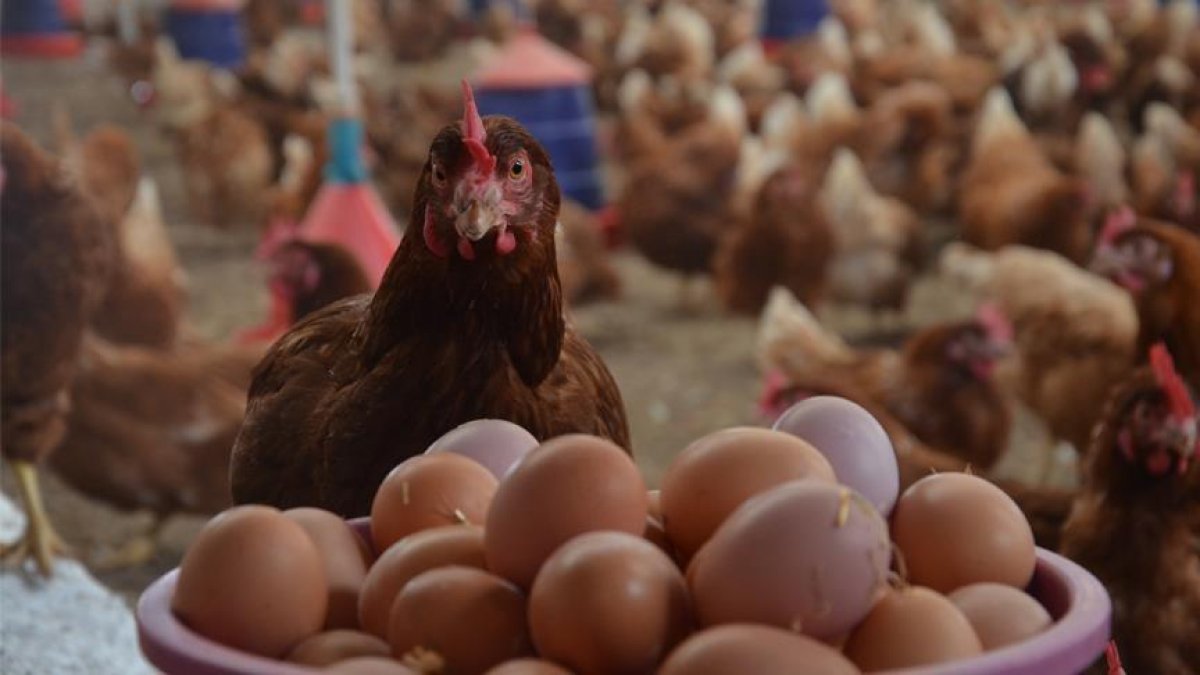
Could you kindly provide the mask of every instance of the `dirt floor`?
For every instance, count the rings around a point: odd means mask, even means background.
[[[753,408],[760,382],[753,358],[756,321],[725,316],[717,307],[705,282],[693,291],[704,300],[695,312],[681,311],[677,278],[650,267],[633,253],[621,253],[617,260],[626,291],[622,301],[574,309],[572,318],[603,355],[621,387],[628,408],[638,460],[651,483],[656,483],[671,457],[691,440],[725,426],[763,423]],[[150,116],[137,112],[117,80],[104,69],[100,51],[91,51],[81,63],[62,64],[5,60],[3,67],[4,90],[19,103],[18,123],[44,142],[52,142],[50,114],[55,105],[64,105],[79,130],[101,122],[114,122],[132,131],[142,153],[147,172],[158,181],[169,229],[191,280],[190,321],[201,334],[217,340],[239,328],[257,323],[267,306],[263,278],[251,257],[257,234],[250,229],[219,231],[192,222],[183,197],[180,173],[171,147]],[[122,513],[77,494],[52,476],[46,476],[49,509],[54,522],[85,559],[97,559],[153,527],[149,513]],[[858,342],[903,332],[906,328],[963,314],[968,304],[950,285],[931,278],[920,282],[913,293],[911,306],[903,316],[877,317],[855,309],[827,310],[821,315],[833,327]],[[151,580],[175,565],[203,518],[174,516],[157,532],[158,552],[148,564],[117,570],[96,569],[97,577],[132,601]],[[1002,472],[1025,477],[1041,473],[1045,446],[1028,416],[1024,416]],[[1052,474],[1066,475],[1065,467],[1052,466]],[[3,487],[12,495],[11,481],[6,475]]]

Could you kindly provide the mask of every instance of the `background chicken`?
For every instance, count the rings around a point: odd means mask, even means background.
[[[1103,582],[1113,601],[1113,634],[1129,672],[1180,675],[1200,670],[1200,558],[1196,554],[1197,493],[1200,488],[1198,417],[1187,387],[1173,368],[1168,351],[1158,344],[1150,354],[1150,367],[1141,369],[1115,391],[1085,461],[1083,486],[1062,533],[1061,552],[1086,567]]]
[[[274,164],[267,136],[261,124],[223,99],[213,74],[203,64],[183,62],[171,57],[161,58],[155,76],[155,85],[161,110],[159,116],[173,137],[184,172],[190,204],[202,221],[224,228],[247,222],[256,222],[262,211],[257,197],[270,183]]]
[[[809,166],[793,165],[778,169],[761,187],[750,216],[727,233],[721,241],[715,262],[717,292],[728,309],[737,312],[757,314],[766,303],[770,290],[777,285],[785,287],[807,304],[814,304],[823,299],[827,285],[827,268],[835,253],[835,236],[825,215],[818,202],[819,177]]]
[[[562,284],[565,300],[571,305],[577,305],[596,300],[619,298],[622,281],[610,262],[597,218],[582,206],[568,199],[563,199],[559,219],[559,239],[556,244],[558,259],[558,273]]]
[[[106,223],[60,165],[9,122],[0,122],[0,159],[3,163],[3,181],[0,191],[2,278],[4,331],[0,335],[2,367],[2,444],[4,456],[13,466],[28,521],[25,532],[15,547],[4,548],[3,556],[33,557],[44,574],[50,574],[52,557],[66,549],[47,518],[38,487],[37,468],[62,441],[76,366],[87,320],[98,307],[111,270],[113,251],[111,223]]]
[[[1014,357],[1000,369],[1000,381],[1043,419],[1055,437],[1069,441],[1080,453],[1086,450],[1113,386],[1126,378],[1133,367],[1139,322],[1131,299],[1118,287],[1077,267],[1057,254],[1019,246],[1010,246],[990,254],[954,243],[942,253],[941,267],[952,279],[979,294],[981,301],[994,302],[1014,326]]]
[[[1162,341],[1172,353],[1179,371],[1192,387],[1200,387],[1200,303],[1195,302],[1200,295],[1200,238],[1177,227],[1147,220],[1139,220],[1134,227],[1111,227],[1106,229],[1093,262],[1093,268],[1111,278],[1132,294],[1137,311],[1139,321],[1138,352],[1144,354],[1151,344]]]
[[[684,291],[691,276],[709,274],[719,239],[733,227],[732,202],[737,184],[737,170],[741,154],[744,112],[736,95],[728,91],[713,97],[711,119],[703,125],[696,125],[675,139],[660,153],[630,167],[625,190],[616,205],[618,217],[633,246],[652,263],[683,275]]]
[[[862,164],[854,153],[846,149],[839,149],[826,175],[820,193],[821,207],[833,230],[837,252],[830,266],[829,281],[831,296],[841,301],[877,307],[899,308],[904,305],[908,288],[923,254],[921,224],[915,212],[900,200],[878,194],[869,181]]]
[[[1085,261],[1090,253],[1092,236],[1086,216],[1089,197],[1085,185],[1078,179],[1062,174],[1036,145],[1014,111],[1006,93],[998,90],[990,94],[972,143],[971,158],[964,174],[958,204],[963,237],[967,242],[988,250],[994,250],[1006,244],[1018,243],[1054,251],[1077,263]]]
[[[901,350],[856,351],[822,327],[812,314],[781,288],[774,291],[761,320],[758,347],[760,366],[767,371],[777,370],[791,383],[805,389],[810,378],[823,383],[832,378],[847,382],[851,391],[859,391],[885,408],[910,429],[915,436],[938,451],[963,459],[975,467],[986,470],[1000,457],[1006,447],[1011,423],[1011,408],[992,377],[993,366],[1011,346],[1011,326],[993,310],[972,321],[932,326],[912,335]]]
[[[620,395],[608,371],[590,346],[564,323],[554,241],[560,194],[544,150],[525,130],[507,118],[480,119],[466,86],[464,124],[447,126],[433,142],[430,160],[418,186],[413,222],[423,222],[422,234],[404,238],[376,295],[342,301],[313,314],[276,343],[256,372],[244,425],[235,447],[232,468],[234,500],[284,505],[318,505],[348,516],[366,514],[377,484],[400,460],[422,451],[441,434],[466,421],[483,417],[511,419],[541,439],[572,431],[600,434],[629,449],[629,434]],[[513,205],[515,215],[498,215],[501,198]],[[477,191],[459,191],[459,185],[478,185]]]

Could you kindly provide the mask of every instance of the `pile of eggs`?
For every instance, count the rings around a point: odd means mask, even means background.
[[[517,675],[656,673],[664,675],[726,675],[774,672],[858,673],[950,662],[1025,640],[1052,624],[1046,609],[1024,592],[1035,570],[1035,549],[1029,525],[1011,498],[983,479],[958,473],[930,474],[900,494],[893,449],[880,425],[860,407],[839,398],[817,397],[795,405],[770,429],[734,428],[701,438],[679,453],[662,478],[661,491],[648,491],[635,464],[622,449],[600,438],[571,434],[539,444],[527,431],[501,420],[480,420],[460,427],[391,471],[372,501],[369,545],[333,513],[310,508],[236,507],[213,518],[183,559],[171,607],[177,617],[194,631],[235,649],[346,674],[423,673]]]

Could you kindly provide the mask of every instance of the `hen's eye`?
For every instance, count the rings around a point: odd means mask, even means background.
[[[525,164],[523,160],[517,159],[511,164],[509,174],[510,178],[517,179],[521,178],[525,173]]]
[[[434,184],[439,187],[445,184],[446,176],[443,168],[435,164],[432,170],[432,176]]]

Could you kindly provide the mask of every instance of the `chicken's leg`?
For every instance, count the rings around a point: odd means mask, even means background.
[[[40,492],[36,465],[28,461],[14,460],[12,464],[27,520],[25,531],[17,541],[11,544],[0,545],[0,558],[6,561],[15,560],[19,565],[32,556],[40,572],[47,577],[52,576],[52,560],[55,556],[69,554],[69,549],[54,529],[45,511]]]

